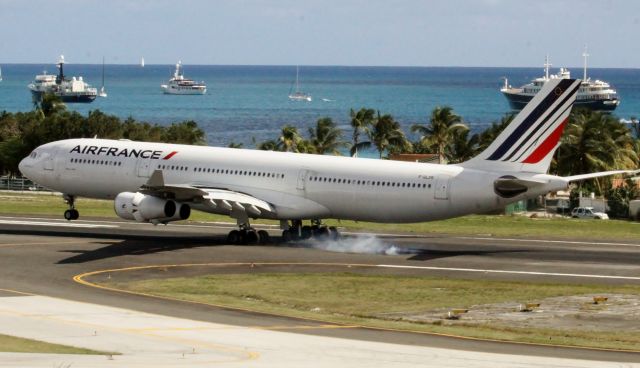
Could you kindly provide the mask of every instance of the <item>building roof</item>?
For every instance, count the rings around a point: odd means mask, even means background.
[[[390,154],[389,157],[390,160],[403,161],[411,162],[434,163],[438,163],[439,158],[438,154],[415,154],[403,153],[401,154]]]

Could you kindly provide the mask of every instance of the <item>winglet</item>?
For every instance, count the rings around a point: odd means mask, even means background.
[[[147,187],[164,187],[164,179],[162,170],[154,170],[152,174],[149,179],[145,185]]]

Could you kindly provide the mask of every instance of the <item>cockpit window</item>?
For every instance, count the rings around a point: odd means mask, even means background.
[[[35,151],[33,151],[30,155],[29,157],[33,159],[35,159],[37,156],[37,152]]]

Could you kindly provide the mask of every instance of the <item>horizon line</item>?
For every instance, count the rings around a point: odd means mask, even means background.
[[[523,69],[538,68],[542,68],[542,66],[481,66],[459,65],[352,65],[330,64],[198,64],[200,63],[187,64],[183,63],[182,65],[199,66],[216,66],[225,67],[229,66],[242,67],[312,67],[316,68],[329,67],[354,68],[470,68],[519,68]],[[139,63],[105,63],[105,65],[136,66],[143,68],[152,66],[171,66],[176,63],[145,63],[145,67],[141,67]],[[58,64],[54,62],[9,62],[7,63],[0,63],[0,66],[5,65],[54,65]],[[640,69],[640,67],[615,67],[589,66],[588,69],[631,69],[633,70]],[[91,63],[74,63],[65,62],[65,65],[96,65],[101,66],[103,62]],[[579,69],[583,69],[582,65],[578,66],[564,66],[564,68]],[[559,69],[562,67],[552,68],[553,69]]]

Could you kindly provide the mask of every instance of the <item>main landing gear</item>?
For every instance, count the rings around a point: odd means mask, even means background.
[[[65,194],[64,193],[63,198],[68,205],[70,207],[64,213],[64,218],[69,221],[73,220],[77,220],[79,217],[79,211],[75,209],[75,197],[71,195]]]
[[[302,226],[302,220],[292,220],[290,225],[288,221],[281,221],[281,228],[283,228],[282,238],[283,242],[288,242],[298,240],[304,240],[312,238],[320,240],[338,240],[341,236],[336,227],[332,226],[328,227],[322,224],[320,220],[312,220],[310,226],[306,225]]]
[[[230,231],[227,237],[227,242],[230,244],[243,245],[266,244],[270,242],[270,237],[267,231],[263,230],[258,231],[251,227],[249,223],[239,224],[240,229]]]

